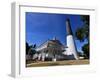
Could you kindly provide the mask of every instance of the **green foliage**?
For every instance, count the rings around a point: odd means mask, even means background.
[[[80,16],[83,23],[83,26],[82,27],[78,27],[76,30],[75,34],[76,38],[82,42],[83,42],[86,38],[89,43],[89,16],[87,15],[83,15],[81,16]]]
[[[80,28],[80,27],[77,28],[75,34],[76,38],[79,40],[81,41],[79,42],[83,42],[86,38],[89,43],[89,27],[86,25],[84,25],[84,26]]]
[[[26,53],[27,55],[30,48],[28,43],[26,41]]]
[[[89,26],[89,15],[82,15],[81,18],[82,21]]]
[[[89,60],[89,44],[85,44],[82,48],[83,53],[84,51],[85,58],[88,58]]]
[[[26,54],[30,55],[32,58],[33,54],[37,53],[36,52],[35,47],[36,49],[36,44],[32,45],[29,45],[26,41]]]
[[[36,44],[32,45],[31,45],[29,50],[28,53],[29,55],[34,56],[32,55],[36,53],[35,47],[36,49]]]
[[[76,33],[75,34],[77,39],[81,41],[79,42],[83,42],[85,38],[84,29],[82,28],[77,28]]]
[[[77,39],[81,42],[84,42],[84,40],[87,40],[88,44],[84,44],[82,48],[83,53],[84,51],[85,58],[89,58],[89,15],[83,15],[81,16],[80,16],[83,23],[83,26],[82,27],[78,27],[76,30],[75,35]]]
[[[77,52],[78,54],[78,56],[83,56],[82,52]]]

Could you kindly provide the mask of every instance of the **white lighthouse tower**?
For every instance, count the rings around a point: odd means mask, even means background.
[[[66,35],[67,43],[67,55],[75,57],[73,58],[77,60],[78,60],[78,57],[76,47],[74,40],[73,34],[71,28],[70,20],[68,18],[66,21],[67,36]]]

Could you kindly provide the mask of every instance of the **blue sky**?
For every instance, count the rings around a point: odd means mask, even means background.
[[[69,18],[70,19],[71,27],[74,34],[77,27],[81,27],[83,23],[82,22],[80,18],[80,15],[63,14],[58,14],[44,13],[40,13],[26,12],[26,40],[30,45],[35,44],[38,46],[42,43],[49,39],[54,39],[52,38],[56,36],[58,40],[59,39],[63,45],[64,45],[68,44],[66,42],[66,33],[67,35],[66,28],[66,23],[65,23],[67,18]],[[75,41],[77,48],[78,51],[81,51],[81,46],[85,44],[84,43],[87,43],[87,41],[83,42],[83,43],[79,41],[75,39]]]

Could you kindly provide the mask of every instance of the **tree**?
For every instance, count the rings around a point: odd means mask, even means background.
[[[83,28],[77,28],[76,33],[75,34],[77,39],[81,42],[83,42],[85,38],[85,33],[84,35],[85,32]]]
[[[88,41],[89,43],[89,26],[90,24],[89,19],[89,15],[83,15],[82,17],[81,15],[81,20],[82,20],[84,24],[83,25],[85,37]]]
[[[77,28],[75,34],[76,38],[82,42],[83,42],[86,38],[89,43],[89,16],[87,15],[84,16],[83,14],[82,16],[80,16],[83,23],[83,26]]]
[[[81,19],[84,23],[85,25],[86,23],[89,27],[89,15],[83,15],[82,14]]]
[[[84,53],[84,57],[89,59],[89,44],[85,44],[82,48],[82,50]]]
[[[26,54],[28,54],[29,48],[30,48],[28,43],[26,41]]]
[[[29,46],[28,54],[31,56],[31,60],[33,56],[36,52],[35,48],[36,50],[36,44]]]
[[[80,51],[76,52],[78,53],[78,56],[83,56],[82,52],[78,52]]]
[[[88,43],[83,45],[82,48],[83,53],[84,51],[85,57],[85,58],[89,58],[89,15],[83,15],[82,14],[81,19],[83,23],[83,26],[77,28],[75,34],[76,38],[81,42],[84,42],[85,38],[86,39]]]

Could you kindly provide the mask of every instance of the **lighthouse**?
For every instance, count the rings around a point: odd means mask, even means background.
[[[67,55],[71,56],[75,59],[78,60],[77,50],[76,47],[74,39],[73,34],[71,27],[70,20],[68,18],[66,21],[66,26],[67,36],[66,37],[67,41],[66,39],[67,43]]]

